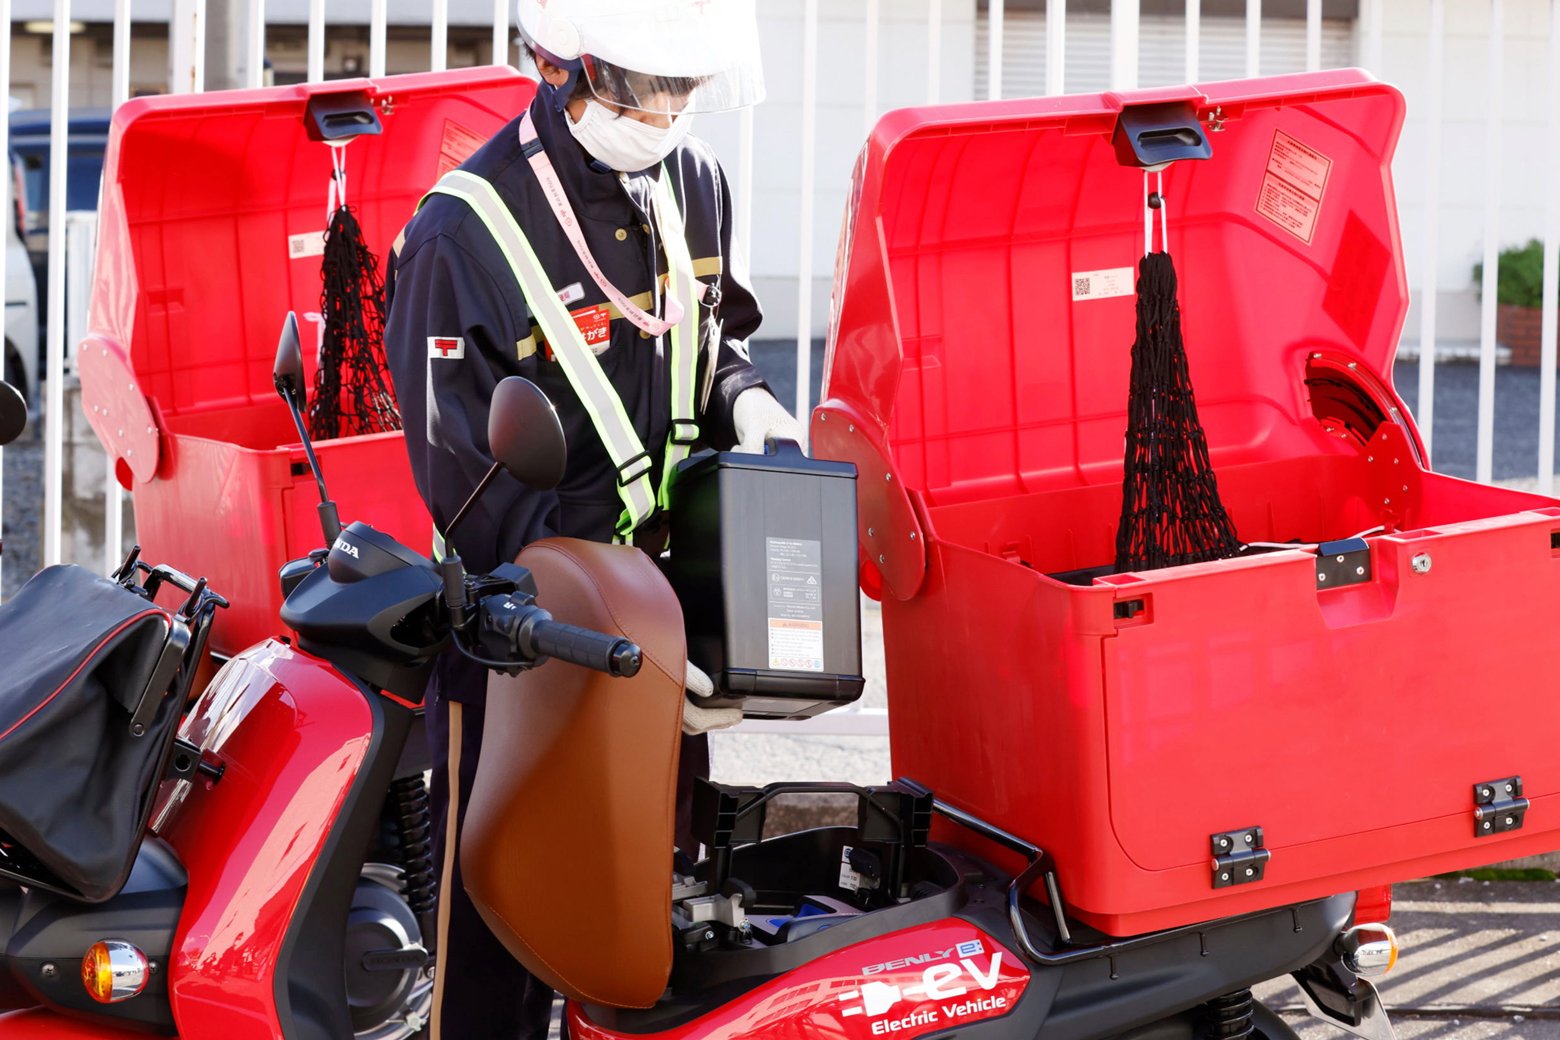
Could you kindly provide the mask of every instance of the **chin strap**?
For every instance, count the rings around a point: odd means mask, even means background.
[[[569,78],[561,88],[543,81],[542,90],[549,93],[548,101],[554,111],[560,114],[565,113],[569,100],[573,97],[580,77],[583,73],[581,68],[566,70]]]

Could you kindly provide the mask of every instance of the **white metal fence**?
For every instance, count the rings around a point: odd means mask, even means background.
[[[862,79],[862,114],[853,150],[880,113],[884,17],[925,19],[924,53],[894,55],[894,61],[923,65],[926,102],[981,95],[1000,99],[1009,83],[1057,94],[1089,73],[1089,61],[1107,69],[1110,88],[1135,88],[1146,78],[1196,80],[1209,74],[1210,48],[1233,46],[1230,17],[1210,21],[1202,0],[1185,0],[1183,18],[1145,17],[1137,0],[1114,0],[1103,15],[1100,3],[1060,0],[858,0],[847,6],[860,20],[842,24],[840,10],[820,11],[820,0],[784,0],[800,10],[801,52],[769,57],[770,81],[799,78],[800,126],[794,149],[799,188],[789,201],[796,229],[797,412],[809,410],[811,339],[817,321],[813,301],[817,246],[836,231],[840,214],[817,206],[820,86],[848,75]],[[1423,33],[1423,52],[1413,59],[1425,88],[1409,96],[1411,110],[1421,113],[1421,179],[1419,260],[1416,264],[1419,422],[1428,444],[1432,436],[1438,326],[1438,235],[1442,220],[1442,150],[1446,120],[1447,0],[1358,0],[1351,23],[1325,20],[1323,0],[1303,1],[1303,67],[1321,68],[1325,51],[1353,43],[1353,59],[1370,70],[1381,71],[1385,13]],[[53,0],[48,301],[46,360],[43,564],[62,558],[62,434],[64,401],[67,330],[67,263],[83,270],[66,211],[67,130],[71,101],[72,0]],[[1521,37],[1510,37],[1505,22],[1508,0],[1458,0],[1457,14],[1485,9],[1489,78],[1477,103],[1483,119],[1482,192],[1484,282],[1494,284],[1501,241],[1505,85],[1500,78],[1512,40],[1531,42],[1537,0],[1522,8]],[[1538,485],[1553,488],[1555,419],[1556,287],[1560,282],[1560,202],[1552,188],[1524,205],[1542,207],[1544,274]],[[170,91],[203,91],[206,79],[206,0],[164,0],[152,17],[170,17]],[[1488,481],[1493,474],[1496,359],[1495,292],[1484,293],[1478,334],[1477,477]],[[1560,0],[1547,0],[1547,64],[1543,73],[1545,169],[1560,170]],[[727,157],[735,187],[739,239],[752,242],[756,125],[750,112],[741,118],[734,153]],[[944,33],[954,9],[976,17],[976,80],[956,85],[945,76]],[[1250,75],[1283,70],[1263,67],[1274,43],[1261,0],[1245,0],[1240,71]],[[130,93],[132,0],[113,0],[113,103],[122,103]],[[268,24],[265,0],[245,0],[243,64],[249,86],[261,84]],[[308,78],[325,78],[327,7],[325,0],[308,0]],[[386,71],[388,0],[370,0],[367,74],[381,77]],[[491,60],[504,63],[514,56],[510,0],[492,0]],[[444,68],[448,51],[449,0],[432,0],[428,68]],[[846,33],[860,71],[820,67],[820,24],[831,34]],[[117,556],[121,539],[119,488],[109,475],[105,559]],[[824,724],[836,732],[883,732],[883,716],[878,712]],[[0,82],[11,83],[13,35],[0,42]],[[14,25],[14,5],[27,0],[0,0],[0,21]],[[1164,48],[1171,34],[1179,36],[1180,60]],[[0,119],[0,155],[8,150],[7,124]],[[4,252],[0,249],[0,284],[4,284]],[[770,298],[771,312],[788,305]],[[71,294],[78,308],[86,294]]]

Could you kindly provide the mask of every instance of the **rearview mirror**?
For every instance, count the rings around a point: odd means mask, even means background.
[[[289,404],[296,403],[301,411],[305,402],[304,373],[298,323],[295,313],[289,312],[285,320],[279,340],[273,368],[273,382],[277,390]]]
[[[495,389],[491,399],[488,428],[489,445],[495,459],[513,476],[531,488],[544,490],[556,487],[563,480],[567,459],[567,450],[561,425],[553,405],[542,390],[523,377],[511,376],[502,380]]]
[[[17,439],[24,430],[27,420],[27,406],[20,392],[8,383],[0,382],[0,445],[8,444]]]

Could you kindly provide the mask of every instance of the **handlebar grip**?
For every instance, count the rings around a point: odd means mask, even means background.
[[[633,677],[640,670],[642,659],[641,649],[629,640],[547,619],[538,619],[530,628],[528,635],[531,648],[536,654],[572,663],[618,677]]]

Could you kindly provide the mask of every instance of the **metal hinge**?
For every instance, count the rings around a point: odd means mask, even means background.
[[[1474,785],[1474,837],[1486,837],[1501,833],[1522,829],[1526,812],[1530,807],[1530,801],[1523,796],[1523,784],[1520,775]]]
[[[1260,825],[1212,835],[1209,842],[1213,856],[1212,885],[1215,889],[1262,881],[1271,854],[1264,846],[1264,835]]]
[[[1334,588],[1369,582],[1371,578],[1371,556],[1368,543],[1362,538],[1350,538],[1341,540],[1321,543],[1318,547],[1315,565],[1318,589]]]

